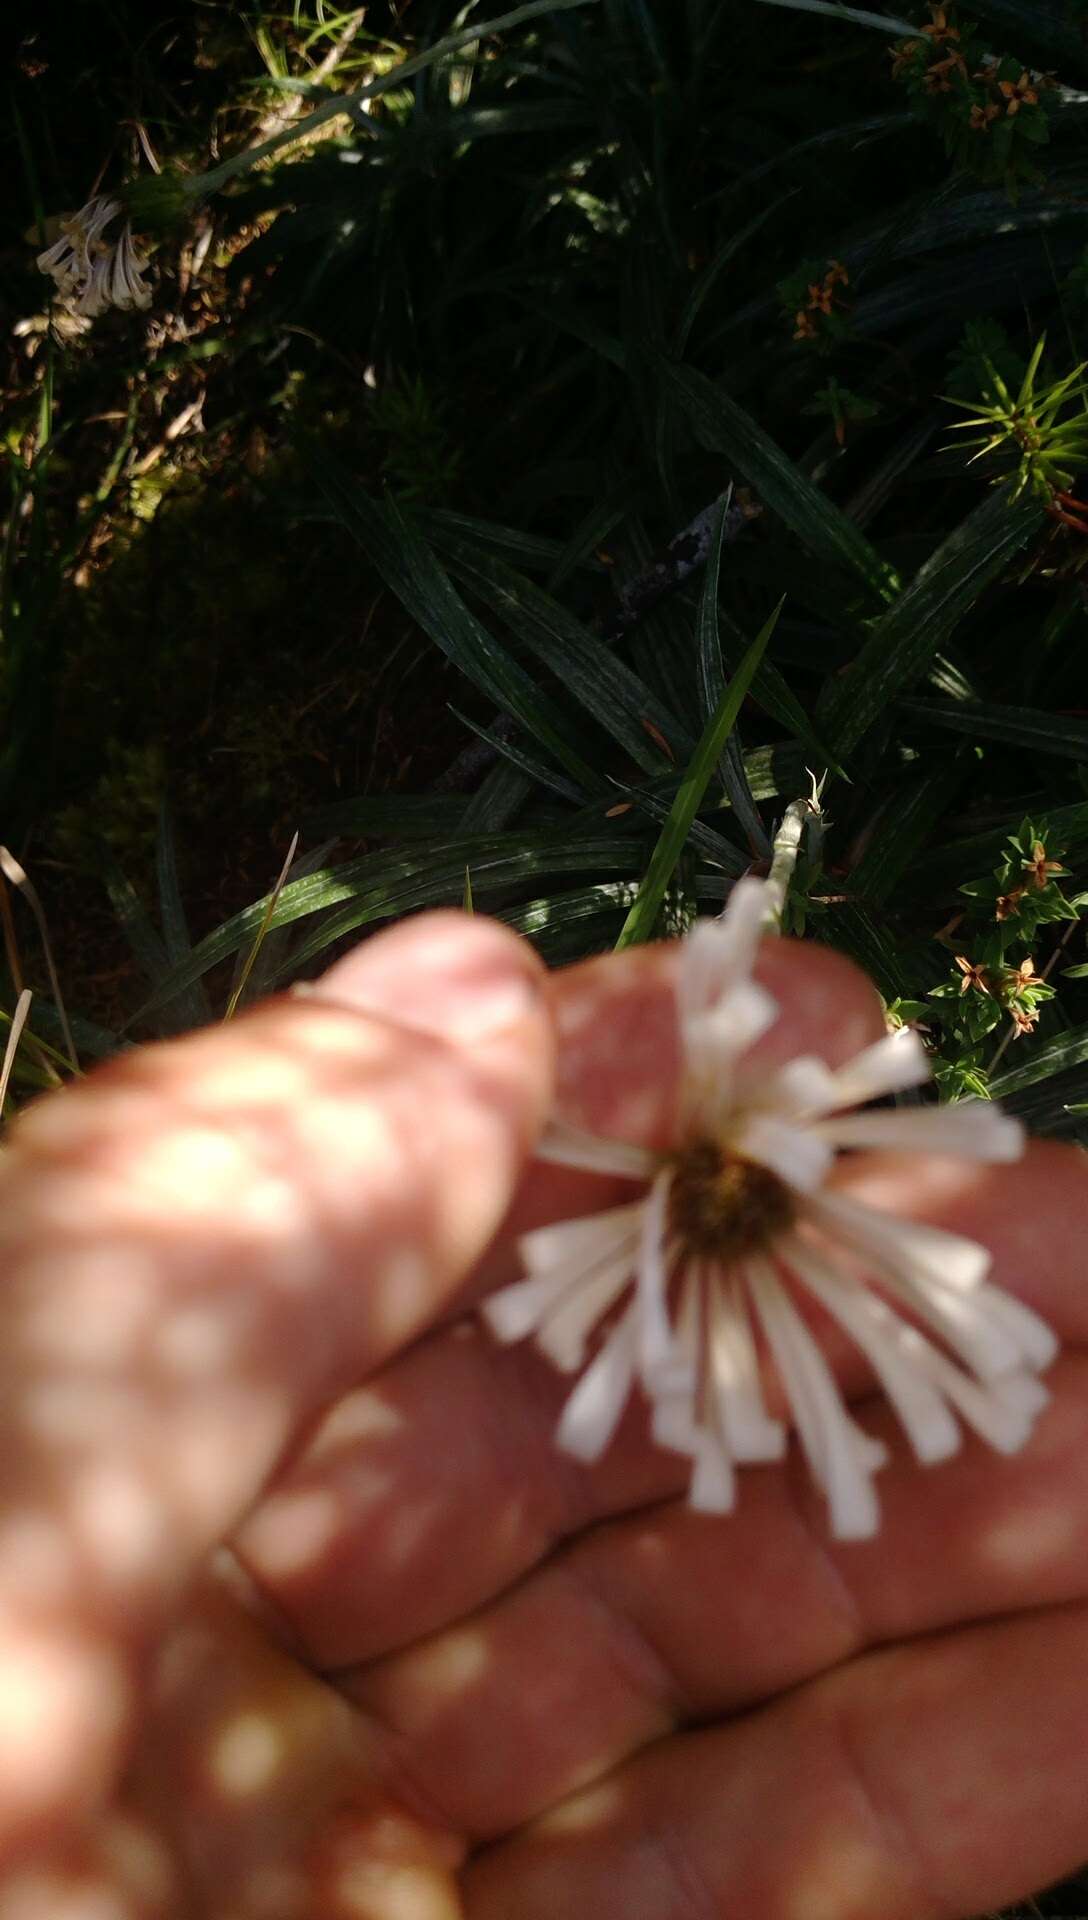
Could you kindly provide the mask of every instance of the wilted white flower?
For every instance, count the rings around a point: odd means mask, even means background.
[[[839,1153],[878,1150],[954,1155],[980,1162],[1012,1162],[1024,1150],[1021,1127],[988,1101],[871,1109],[865,1104],[929,1079],[924,1047],[910,1030],[887,1036],[835,1071],[808,1055],[772,1071],[741,1058],[777,1018],[777,1005],[750,977],[769,902],[765,884],[751,878],[736,885],[722,919],[700,922],[682,944],[676,1006],[684,1066],[677,1146],[664,1154],[553,1125],[539,1150],[549,1161],[645,1181],[648,1189],[632,1203],[530,1232],[520,1243],[526,1277],[491,1296],[482,1309],[490,1328],[505,1342],[534,1335],[541,1350],[566,1372],[583,1368],[594,1332],[602,1336],[560,1419],[558,1443],[585,1460],[607,1448],[636,1380],[651,1401],[653,1437],[693,1459],[690,1500],[697,1509],[724,1513],[734,1506],[736,1465],[784,1456],[788,1430],[768,1412],[761,1383],[761,1345],[773,1364],[812,1475],[828,1500],[832,1530],[840,1538],[869,1538],[880,1525],[873,1477],[888,1455],[850,1416],[830,1367],[796,1303],[806,1291],[864,1354],[921,1462],[939,1461],[958,1449],[963,1421],[1000,1452],[1022,1447],[1048,1394],[1037,1377],[1058,1349],[1051,1329],[1021,1302],[986,1282],[990,1254],[972,1241],[850,1200],[827,1182]]]
[[[146,258],[137,252],[127,219],[115,239],[106,239],[106,230],[124,210],[120,201],[105,194],[93,197],[77,214],[61,222],[61,238],[37,256],[37,267],[54,279],[60,296],[77,315],[90,320],[112,306],[125,310],[148,308],[152,293],[142,277],[149,263]]]

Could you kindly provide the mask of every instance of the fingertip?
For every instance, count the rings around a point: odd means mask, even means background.
[[[453,910],[418,915],[370,938],[337,961],[310,989],[311,994],[434,1036],[467,1043],[486,1038],[541,1012],[545,977],[545,967],[529,943],[498,922]]]

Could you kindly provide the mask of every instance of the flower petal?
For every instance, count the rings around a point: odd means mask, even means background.
[[[1046,1390],[1034,1376],[1011,1374],[985,1385],[971,1378],[918,1334],[919,1347],[915,1360],[920,1370],[926,1372],[968,1425],[997,1451],[1008,1455],[1020,1451],[1031,1435],[1040,1407],[1050,1400]]]
[[[676,994],[681,1026],[714,1006],[733,983],[750,976],[768,912],[766,883],[750,876],[738,880],[731,891],[723,914],[715,919],[700,919],[690,931],[682,944]]]
[[[751,1262],[746,1277],[796,1422],[800,1440],[815,1479],[828,1500],[833,1534],[840,1539],[868,1539],[879,1529],[879,1508],[871,1477],[884,1452],[854,1425],[823,1355],[769,1264],[761,1260]]]
[[[642,1229],[642,1218],[645,1202],[640,1200],[622,1206],[556,1223],[526,1233],[518,1240],[518,1253],[529,1274],[543,1274],[558,1269],[571,1279],[591,1270],[597,1259],[611,1257],[622,1241],[630,1240],[635,1247]]]
[[[1022,1157],[1025,1136],[1021,1125],[987,1100],[966,1100],[954,1105],[842,1114],[817,1122],[813,1130],[820,1138],[839,1148],[903,1151],[961,1156],[983,1163],[1006,1163]]]
[[[975,1242],[897,1214],[890,1214],[825,1191],[808,1203],[808,1210],[846,1243],[944,1287],[967,1291],[981,1284],[993,1262],[989,1251]]]
[[[731,1073],[739,1057],[776,1022],[779,1010],[773,998],[754,982],[743,982],[732,987],[711,1010],[686,1020],[681,1027],[686,1068],[697,1088],[707,1090],[713,1095],[713,1107],[720,1108],[729,1096]]]
[[[547,1162],[604,1174],[637,1179],[650,1179],[658,1163],[657,1158],[648,1149],[629,1143],[605,1139],[561,1121],[552,1121],[535,1148],[535,1157]]]
[[[632,1278],[636,1257],[636,1247],[625,1244],[612,1258],[601,1265],[589,1276],[583,1275],[546,1309],[539,1322],[536,1338],[538,1347],[561,1371],[572,1372],[584,1363],[588,1335],[617,1300]]]
[[[636,1306],[639,1330],[639,1366],[643,1379],[648,1382],[667,1373],[676,1363],[675,1344],[669,1318],[667,1292],[668,1280],[665,1248],[669,1197],[673,1178],[672,1170],[666,1167],[656,1176],[642,1210],[642,1227],[637,1256],[636,1279]]]
[[[731,1512],[736,1504],[736,1477],[731,1459],[720,1436],[713,1430],[705,1427],[698,1430],[695,1454],[695,1463],[688,1494],[689,1504],[694,1511],[719,1514]]]
[[[839,1068],[834,1075],[837,1094],[836,1106],[847,1107],[861,1105],[873,1099],[926,1084],[932,1078],[929,1060],[920,1038],[912,1029],[904,1028],[893,1034],[886,1035]]]
[[[709,1387],[715,1396],[717,1416],[734,1459],[740,1462],[768,1462],[784,1458],[789,1438],[784,1424],[770,1416],[764,1400],[759,1361],[741,1278],[712,1269],[710,1274]]]
[[[565,1451],[586,1462],[596,1460],[604,1453],[618,1426],[634,1381],[639,1326],[637,1312],[633,1305],[610,1332],[602,1347],[566,1402],[556,1433],[557,1444]]]
[[[823,1184],[834,1162],[834,1149],[811,1130],[768,1115],[755,1114],[746,1119],[734,1136],[734,1144],[739,1154],[768,1168],[789,1186],[806,1193]]]
[[[796,1237],[780,1246],[781,1257],[868,1359],[919,1460],[930,1465],[958,1451],[962,1435],[940,1394],[911,1357],[911,1349],[924,1338],[898,1318],[885,1302],[868,1290],[856,1277],[825,1262],[815,1249]],[[903,1341],[904,1332],[910,1334],[910,1343]]]
[[[893,1294],[940,1336],[981,1380],[988,1381],[1022,1370],[1025,1360],[1019,1324],[992,1305],[997,1290],[983,1285],[977,1275],[986,1268],[968,1258],[972,1252],[989,1265],[985,1250],[927,1227],[918,1238],[918,1223],[883,1220],[869,1210],[850,1206],[849,1214],[870,1214],[860,1227],[854,1221],[844,1222],[842,1201],[822,1194],[806,1200],[806,1210],[831,1236],[861,1253],[876,1269],[883,1289]],[[933,1239],[952,1241],[946,1272],[934,1252]],[[897,1231],[902,1223],[910,1230],[900,1238]]]

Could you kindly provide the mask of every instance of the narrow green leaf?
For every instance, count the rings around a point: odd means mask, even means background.
[[[793,189],[761,208],[747,224],[736,232],[732,232],[699,274],[691,290],[676,328],[674,339],[674,349],[678,358],[682,359],[698,314],[721,274],[732,259],[772,214],[792,198],[797,189]]]
[[[502,761],[491,769],[468,803],[461,822],[460,832],[467,838],[475,834],[493,835],[505,831],[521,810],[532,791],[535,776],[518,765],[515,753],[511,751],[509,761]]]
[[[571,727],[569,719],[469,612],[427,544],[390,500],[380,504],[369,498],[324,451],[311,450],[310,473],[346,529],[358,540],[379,572],[418,624],[451,660],[501,708],[516,717],[577,781],[591,790],[600,781],[587,761],[570,745]]]
[[[896,704],[898,712],[907,718],[922,721],[928,725],[961,734],[989,739],[1020,747],[1031,753],[1048,754],[1088,762],[1088,722],[1070,718],[1060,713],[976,702],[939,702],[912,697],[900,699]]]
[[[727,495],[719,512],[709,548],[697,620],[696,639],[705,719],[711,717],[721,701],[727,684],[722,658],[718,619],[718,603],[721,551],[728,501]],[[718,767],[721,780],[752,851],[765,857],[770,855],[771,844],[749,787],[740,741],[734,729],[727,741]]]
[[[494,729],[481,725],[457,707],[451,705],[451,711],[469,730],[488,743],[508,765],[507,771],[516,768],[523,777],[518,791],[525,797],[534,784],[542,786],[577,806],[585,805],[590,796],[559,773],[524,752],[516,742],[505,739]],[[462,830],[469,831],[481,825],[471,801],[462,822]]]
[[[278,900],[286,883],[297,850],[299,834],[295,831],[279,875],[267,900],[265,912],[258,927],[252,944],[244,960],[224,1014],[224,1021],[232,1019],[240,1003],[255,964],[269,930]]]
[[[969,772],[967,761],[953,760],[950,764],[894,790],[875,821],[868,847],[849,877],[850,890],[866,901],[877,905],[888,899],[897,887],[901,874],[929,837]]]
[[[1006,1098],[1038,1083],[1088,1062],[1088,1026],[1081,1026],[1032,1047],[1028,1058],[997,1075],[990,1084],[994,1098]]]
[[[658,772],[664,757],[645,721],[666,739],[674,751],[689,752],[693,741],[680,720],[623,661],[563,606],[522,575],[497,560],[480,565],[475,556],[464,554],[451,560],[459,580],[497,612],[509,628],[557,676],[584,708],[646,773]],[[592,791],[601,784],[599,774],[578,783]]]
[[[871,627],[870,636],[852,665],[831,683],[817,712],[839,755],[848,755],[889,704],[922,676],[940,648],[987,587],[1040,526],[1045,513],[1041,504],[1029,496],[1014,504],[1003,490],[984,501],[933,554],[899,598]]]
[[[839,18],[847,24],[873,29],[891,37],[913,36],[917,30],[911,23],[895,17],[875,13],[839,4],[839,0],[761,0],[762,4]]]
[[[463,837],[406,853],[377,853],[286,883],[270,915],[268,895],[258,900],[206,936],[183,964],[173,970],[126,1025],[134,1025],[251,941],[267,918],[269,929],[323,914],[328,916],[292,956],[292,967],[299,967],[345,933],[417,908],[458,902],[466,863],[472,863],[475,895],[561,872],[634,873],[644,864],[644,841],[630,834],[574,832],[565,826],[521,833]]]
[[[678,790],[676,798],[617,942],[618,950],[651,938],[665,894],[702,800],[781,611],[781,602],[752,644],[708,724]]]
[[[662,376],[703,443],[723,455],[754,488],[764,504],[790,527],[813,556],[859,578],[874,601],[891,602],[898,586],[895,575],[856,526],[795,465],[747,412],[704,376],[691,368],[662,360]]]

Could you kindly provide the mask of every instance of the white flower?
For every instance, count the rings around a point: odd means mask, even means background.
[[[808,1055],[771,1072],[741,1058],[777,1017],[777,1005],[750,977],[769,902],[765,884],[751,878],[736,885],[723,918],[699,923],[683,943],[676,994],[684,1067],[678,1146],[666,1155],[554,1125],[538,1151],[547,1160],[649,1183],[632,1203],[530,1232],[519,1244],[527,1276],[484,1302],[484,1318],[503,1342],[528,1337],[563,1371],[582,1369],[595,1330],[602,1337],[562,1413],[557,1440],[580,1459],[595,1459],[607,1448],[636,1380],[651,1401],[653,1437],[693,1458],[690,1502],[705,1512],[732,1509],[737,1465],[783,1457],[787,1428],[767,1411],[761,1381],[761,1346],[773,1364],[812,1475],[828,1500],[832,1530],[840,1538],[869,1538],[880,1525],[873,1477],[888,1455],[849,1415],[833,1373],[795,1301],[807,1292],[864,1354],[921,1462],[938,1462],[958,1449],[963,1421],[1002,1453],[1022,1448],[1047,1395],[1037,1376],[1058,1350],[1052,1331],[1029,1308],[986,1281],[991,1256],[974,1242],[849,1200],[826,1182],[840,1152],[889,1149],[1007,1163],[1024,1150],[1021,1127],[988,1101],[869,1109],[865,1103],[917,1086],[930,1078],[924,1048],[909,1029],[883,1039],[835,1071]]]
[[[105,231],[123,210],[120,201],[104,194],[92,198],[78,213],[61,223],[61,237],[37,257],[37,268],[52,277],[63,300],[77,315],[90,320],[112,306],[125,310],[149,307],[152,293],[142,278],[149,261],[137,252],[127,220],[116,239],[105,239]]]

